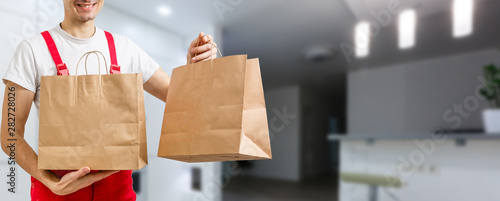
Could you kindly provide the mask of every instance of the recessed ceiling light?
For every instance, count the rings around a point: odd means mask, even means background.
[[[415,44],[416,21],[416,14],[415,10],[406,10],[400,13],[399,20],[399,48],[402,49],[407,49],[413,47]]]
[[[172,11],[170,7],[166,6],[159,6],[157,10],[160,15],[164,16],[168,16],[172,14]]]
[[[360,22],[356,25],[355,30],[355,35],[356,57],[361,58],[366,57],[369,55],[370,33],[370,26],[368,22]]]
[[[470,35],[473,31],[473,0],[454,0],[453,7],[453,34],[455,38],[464,37]]]

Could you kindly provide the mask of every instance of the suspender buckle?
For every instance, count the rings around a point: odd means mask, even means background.
[[[56,66],[57,70],[57,75],[60,76],[65,76],[69,75],[69,71],[65,63],[61,63],[63,64],[59,64]]]
[[[121,68],[120,66],[112,64],[111,66],[110,73],[111,74],[120,74],[121,72],[120,68]]]

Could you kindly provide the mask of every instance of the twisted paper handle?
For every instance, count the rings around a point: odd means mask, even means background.
[[[76,71],[75,75],[78,75],[78,68],[80,63],[85,56],[85,71],[88,76],[87,64],[88,56],[91,54],[95,54],[97,57],[98,61],[99,75],[101,74],[100,69],[100,60],[99,56],[100,54],[103,58],[105,63],[106,73],[109,74],[108,71],[106,58],[104,56],[100,51],[92,51],[85,53],[79,60],[76,67]]]

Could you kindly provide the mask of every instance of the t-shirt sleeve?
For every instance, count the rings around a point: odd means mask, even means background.
[[[24,39],[19,45],[16,50],[12,59],[3,78],[3,82],[10,81],[36,94],[37,85],[36,80],[38,73],[36,69],[34,55],[32,48],[29,43]]]
[[[135,72],[144,74],[143,75],[143,82],[146,83],[153,75],[158,69],[160,67],[158,63],[148,54],[141,48],[132,41],[131,40],[127,38],[127,43],[129,44],[129,48],[133,51],[131,51],[132,55],[132,61],[133,67]]]

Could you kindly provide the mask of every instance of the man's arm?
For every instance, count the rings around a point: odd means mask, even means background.
[[[157,98],[163,101],[164,102],[166,102],[166,98],[168,93],[168,89],[170,84],[170,78],[166,72],[160,67],[158,69],[149,79],[143,86],[145,91],[146,91]]]
[[[2,150],[9,155],[11,150],[7,147],[15,142],[15,162],[27,172],[46,186],[58,195],[67,195],[85,187],[110,175],[118,171],[105,171],[92,174],[87,174],[91,171],[88,167],[84,167],[77,171],[69,173],[61,178],[59,178],[50,171],[38,169],[38,157],[30,145],[25,141],[24,137],[25,125],[28,118],[31,107],[35,94],[28,90],[21,87],[13,82],[7,81],[5,91],[2,111],[1,138],[1,142]],[[16,141],[8,141],[8,139],[16,139]],[[14,130],[11,128],[14,124]],[[11,132],[14,134],[12,137]]]

